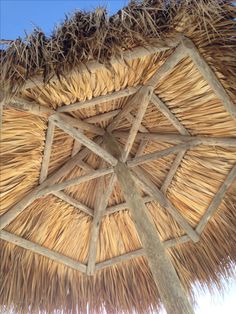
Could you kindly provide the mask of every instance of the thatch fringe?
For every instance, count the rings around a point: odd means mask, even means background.
[[[20,38],[11,43],[7,49],[1,52],[1,86],[7,89],[13,90],[22,85],[25,80],[37,74],[42,73],[45,82],[48,82],[53,75],[60,77],[80,64],[94,59],[107,64],[112,56],[121,56],[123,51],[138,46],[143,46],[153,43],[163,45],[169,40],[180,33],[192,38],[199,47],[206,49],[209,44],[217,43],[217,55],[224,47],[224,55],[233,53],[233,42],[235,42],[235,7],[228,0],[190,0],[172,1],[148,0],[143,2],[133,1],[126,7],[113,16],[109,17],[104,9],[99,8],[93,12],[85,12],[79,11],[65,19],[62,25],[56,28],[51,36],[47,37],[42,30],[37,29],[25,39]],[[225,59],[228,66],[223,66],[217,61],[214,57],[215,66],[224,71],[229,67],[229,60]],[[231,64],[231,70],[235,71],[235,65]]]

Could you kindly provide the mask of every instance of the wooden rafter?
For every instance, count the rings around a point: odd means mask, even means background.
[[[75,139],[81,142],[82,143],[93,152],[112,165],[116,165],[117,161],[114,157],[101,147],[91,140],[81,132],[74,128],[66,121],[60,116],[54,115],[53,117],[52,115],[52,120],[56,126],[63,130]]]
[[[91,216],[93,216],[94,213],[92,209],[87,206],[79,201],[66,194],[62,191],[59,191],[51,193],[55,196],[78,209]]]
[[[212,218],[214,214],[217,210],[221,203],[224,197],[224,196],[228,189],[236,179],[236,164],[231,170],[223,183],[218,191],[213,198],[208,208],[201,219],[201,220],[196,229],[196,231],[200,234],[202,233],[208,221]]]
[[[100,226],[102,219],[103,216],[108,204],[109,199],[113,190],[114,185],[116,180],[116,177],[114,173],[110,178],[108,186],[106,187],[104,178],[101,178],[98,183],[97,188],[97,195],[94,213],[94,216],[92,224],[91,231],[89,247],[89,251],[87,269],[87,274],[89,275],[93,275],[95,271],[96,257],[97,253],[97,249],[99,234]]]
[[[99,270],[116,265],[122,262],[124,262],[137,257],[145,256],[145,250],[142,248],[135,250],[112,258],[101,262],[96,264],[96,270]],[[162,243],[165,249],[171,248],[184,243],[191,241],[191,239],[189,236],[185,235],[180,237],[164,241]]]
[[[128,156],[134,142],[136,136],[141,125],[141,123],[145,113],[150,100],[153,92],[153,87],[151,87],[147,86],[142,88],[139,93],[139,99],[140,105],[137,112],[136,117],[131,127],[129,135],[127,140],[122,154],[121,159],[124,163],[127,160]]]
[[[29,205],[35,200],[37,199],[40,191],[45,188],[53,184],[59,179],[65,175],[72,169],[77,165],[78,166],[80,165],[80,161],[82,161],[82,159],[86,157],[89,152],[88,148],[85,148],[80,152],[66,162],[61,168],[56,171],[51,175],[41,184],[37,186],[4,214],[1,216],[0,223],[0,230],[1,230],[12,221]],[[101,143],[101,138],[99,138],[95,140],[96,144]]]
[[[47,129],[46,136],[45,144],[43,157],[41,167],[40,175],[39,180],[39,184],[40,184],[47,178],[51,152],[54,134],[55,125],[49,120]]]
[[[156,200],[161,206],[167,210],[170,214],[189,236],[194,242],[198,242],[200,238],[198,234],[190,225],[186,220],[169,200],[155,185],[149,178],[149,176],[147,172],[143,169],[139,167],[138,167],[133,170],[135,174],[133,178],[141,188]]]
[[[236,121],[236,106],[233,102],[220,81],[214,72],[204,59],[199,52],[199,51],[191,40],[185,37],[182,39],[182,43],[186,52],[191,58],[197,68],[209,85],[212,89],[216,95],[221,101],[224,106],[225,110],[230,114],[232,118]]]
[[[50,249],[44,247],[40,245],[13,234],[8,232],[4,230],[1,230],[0,235],[0,239],[4,240],[30,251],[46,257],[59,263],[79,271],[83,273],[86,273],[86,265],[83,264],[68,257],[58,253]]]
[[[176,152],[182,151],[194,146],[199,145],[199,141],[197,140],[193,140],[186,143],[179,144],[175,146],[165,149],[161,151],[158,151],[140,156],[134,158],[128,161],[127,162],[128,167],[131,168],[132,168],[145,163],[157,160],[157,159],[162,158],[168,155],[178,153]]]

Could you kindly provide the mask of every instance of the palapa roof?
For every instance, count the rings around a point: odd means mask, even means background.
[[[137,232],[119,184],[112,173],[116,160],[104,147],[104,131],[110,130],[123,150],[123,157],[133,174],[162,241],[185,289],[193,299],[192,285],[197,284],[203,288],[223,288],[222,280],[235,276],[233,264],[236,260],[236,70],[236,44],[235,7],[227,1],[152,1],[133,2],[113,16],[108,17],[102,8],[92,12],[77,12],[70,17],[48,37],[38,29],[25,40],[18,39],[1,52],[2,67],[1,80],[2,104],[3,108],[1,142],[1,232],[0,271],[1,277],[0,302],[2,309],[13,309],[18,313],[60,312],[66,313],[102,313],[105,308],[108,313],[152,313],[160,307],[160,299],[146,260]],[[149,88],[148,100],[143,95]],[[198,235],[201,239],[194,243]]]

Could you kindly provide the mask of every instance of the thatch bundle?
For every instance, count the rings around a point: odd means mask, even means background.
[[[8,212],[45,179],[40,177],[49,118],[58,109],[78,102],[83,105],[65,114],[98,127],[93,130],[84,130],[84,136],[99,142],[104,149],[102,135],[94,135],[102,129],[106,129],[116,116],[136,96],[131,93],[109,101],[86,106],[81,102],[130,88],[135,88],[146,84],[174,51],[183,36],[191,39],[205,60],[214,72],[235,106],[236,100],[236,36],[235,7],[227,1],[163,1],[152,0],[141,2],[134,2],[110,18],[100,9],[90,13],[78,12],[68,19],[48,38],[40,31],[36,31],[25,40],[15,40],[6,50],[1,52],[1,89],[4,93],[3,121],[1,133],[1,197],[0,220]],[[64,187],[63,192],[86,206],[86,213],[51,193],[29,202],[1,232],[0,273],[0,302],[2,310],[13,309],[18,313],[52,313],[58,311],[65,313],[102,313],[105,308],[107,313],[152,313],[160,308],[160,298],[142,250],[137,256],[103,268],[102,262],[132,251],[139,250],[142,246],[128,208],[124,205],[119,211],[113,206],[126,202],[117,180],[108,201],[108,206],[101,220],[96,253],[96,273],[91,276],[12,243],[3,239],[5,234],[13,234],[87,265],[94,211],[98,202],[101,180],[96,178],[77,185]],[[236,127],[235,108],[227,109],[189,56],[184,56],[171,71],[158,79],[154,91],[179,122],[181,135],[214,138],[230,138],[232,145],[210,144],[203,142],[184,151],[182,160],[168,185],[164,182],[179,151],[140,165],[154,185],[161,190],[193,229],[196,228],[236,163]],[[197,283],[204,289],[223,289],[222,280],[235,276],[233,264],[236,260],[236,181],[231,179],[232,183],[221,201],[218,209],[210,218],[198,242],[178,243],[166,250],[186,291],[193,300],[192,286]],[[130,151],[131,162],[140,147],[142,132],[168,135],[179,134],[170,119],[150,101],[142,121],[142,125]],[[162,241],[172,240],[186,234],[167,209],[149,197],[147,191],[140,187],[140,194],[147,199],[147,207]],[[79,151],[85,151],[74,139],[60,128],[56,127],[53,135],[48,174],[54,173],[74,155]],[[86,165],[76,164],[53,184],[88,174],[88,169],[100,169],[102,158],[87,150],[81,158]],[[136,98],[137,105],[130,111],[131,117],[127,115],[120,120],[112,132],[121,147],[125,147],[132,120],[137,114],[139,102]],[[142,155],[164,150],[175,145],[171,139],[149,139],[143,144]],[[132,58],[126,58],[126,51],[138,47],[157,47],[155,51]],[[107,174],[104,178],[108,188],[111,174]]]

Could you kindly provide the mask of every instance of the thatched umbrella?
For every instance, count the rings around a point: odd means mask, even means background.
[[[1,77],[1,105],[3,109],[1,143],[1,187],[2,193],[0,218],[1,258],[0,272],[1,276],[0,301],[2,310],[12,309],[19,313],[52,313],[58,311],[65,313],[117,313],[152,313],[160,308],[161,301],[169,313],[193,313],[190,303],[194,300],[192,285],[197,284],[203,288],[223,288],[222,281],[235,275],[233,265],[236,259],[236,81],[236,43],[235,8],[227,1],[163,1],[152,0],[141,3],[133,3],[110,18],[101,9],[91,13],[78,12],[68,19],[49,38],[37,30],[24,41],[17,40],[1,53],[2,70]]]

